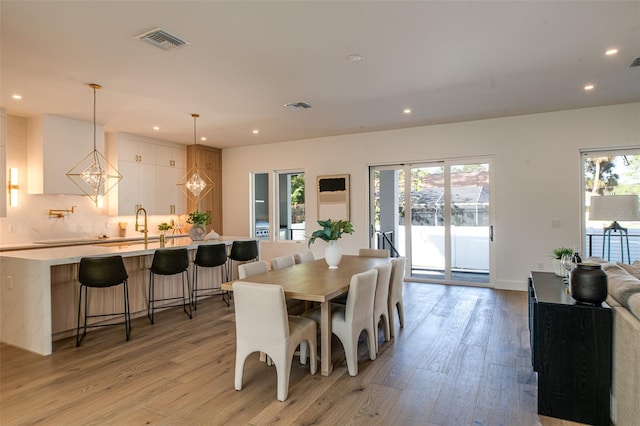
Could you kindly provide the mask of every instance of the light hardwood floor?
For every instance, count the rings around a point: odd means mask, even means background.
[[[380,332],[380,353],[375,361],[368,360],[364,338],[360,343],[359,376],[348,376],[341,345],[334,339],[334,370],[329,377],[309,374],[308,368],[294,359],[287,402],[277,402],[275,369],[258,361],[258,355],[252,356],[245,365],[244,390],[234,391],[234,312],[217,297],[199,302],[192,321],[179,309],[159,313],[153,326],[144,318],[134,319],[130,342],[125,342],[123,327],[102,329],[89,333],[79,349],[72,338],[54,342],[54,354],[45,358],[7,345],[0,345],[0,425],[36,424],[61,425],[92,424],[137,425],[150,424],[207,425],[317,424],[338,425],[355,424],[378,425],[567,425],[573,423],[536,415],[536,376],[531,370],[527,316],[527,293],[468,287],[458,287],[408,282],[404,290],[405,328],[397,330],[395,339],[385,344]]]

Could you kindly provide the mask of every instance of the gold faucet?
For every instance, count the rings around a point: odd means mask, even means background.
[[[148,242],[148,235],[147,218],[147,214],[146,210],[142,207],[139,207],[136,212],[136,216],[135,229],[136,231],[144,233],[144,244],[146,245]],[[144,216],[144,229],[142,230],[139,229],[138,219],[140,212],[143,212]]]
[[[69,213],[73,214],[75,211],[76,206],[72,206],[71,209],[49,209],[49,216],[55,216],[55,217],[64,219],[65,215],[65,213]]]

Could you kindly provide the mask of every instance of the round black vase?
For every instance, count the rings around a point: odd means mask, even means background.
[[[578,263],[575,268],[571,271],[571,294],[574,299],[579,302],[593,304],[599,304],[607,299],[607,289],[608,283],[606,273],[602,270],[601,265],[593,263]]]

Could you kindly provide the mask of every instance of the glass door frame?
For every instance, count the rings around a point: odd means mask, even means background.
[[[494,174],[493,156],[482,156],[480,157],[468,157],[406,163],[388,164],[372,164],[368,166],[369,172],[369,206],[368,223],[370,232],[369,237],[369,243],[371,247],[375,247],[375,194],[374,175],[375,171],[394,170],[403,171],[405,179],[404,184],[404,203],[405,219],[404,252],[407,259],[407,266],[405,272],[405,279],[417,282],[433,282],[459,285],[493,287],[495,266],[494,255],[494,238],[494,191],[490,189],[494,182],[493,178]],[[452,280],[451,275],[452,246],[451,239],[451,167],[467,165],[470,164],[489,164],[489,244],[488,249],[489,263],[488,283],[480,283]],[[444,242],[445,252],[444,279],[425,279],[412,276],[413,256],[412,252],[411,207],[411,170],[420,167],[443,167],[444,173],[444,213],[445,217]]]

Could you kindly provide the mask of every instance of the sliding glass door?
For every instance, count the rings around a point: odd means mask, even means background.
[[[414,164],[375,166],[370,167],[370,199],[371,247],[391,249],[392,255],[407,256],[410,278],[417,281],[490,284],[491,274],[491,256],[490,159],[470,159]]]

